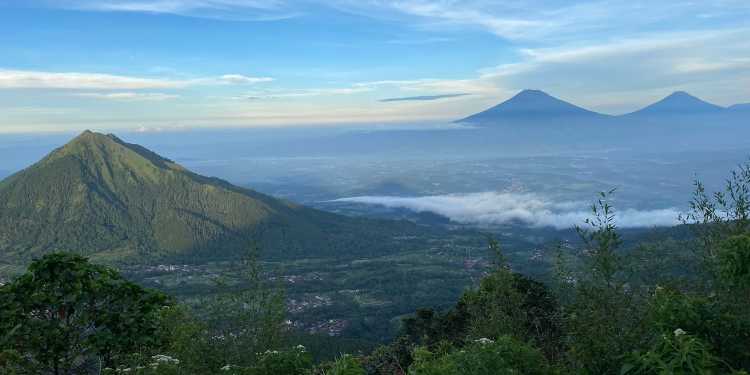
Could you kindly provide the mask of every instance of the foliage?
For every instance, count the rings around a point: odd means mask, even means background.
[[[747,348],[750,343],[750,321],[747,317],[747,304],[736,306],[729,304],[720,295],[712,294],[707,296],[684,293],[673,288],[658,287],[648,302],[646,315],[647,325],[657,333],[657,339],[671,335],[677,327],[689,333],[694,337],[712,347],[713,354],[721,358],[730,365],[740,368],[746,366],[748,362]]]
[[[502,336],[495,341],[484,338],[470,344],[459,350],[455,350],[446,354],[435,353],[422,346],[415,350],[415,361],[409,369],[409,375],[458,375],[467,374],[482,375],[525,374],[529,375],[540,374],[548,375],[554,373],[541,352],[507,336]]]
[[[209,307],[204,314],[210,346],[212,352],[211,359],[220,363],[230,363],[234,365],[249,366],[256,362],[255,354],[280,348],[283,340],[285,312],[284,290],[270,286],[262,279],[257,257],[258,247],[251,247],[239,263],[240,268],[238,286],[234,288],[229,287],[224,280],[217,280],[216,292],[202,304]]]
[[[414,347],[413,343],[405,336],[400,336],[388,345],[381,346],[372,351],[369,355],[363,358],[363,366],[368,374],[379,375],[401,375],[405,374],[408,367],[413,361],[412,354]]]
[[[483,337],[496,338],[507,335],[520,340],[533,343],[545,349],[545,353],[552,357],[556,356],[560,345],[560,316],[557,302],[544,285],[519,274],[513,273],[506,269],[500,269],[487,276],[481,281],[478,289],[466,292],[461,301],[470,317],[470,321],[468,329],[469,338],[475,339]]]
[[[719,276],[726,285],[733,288],[737,288],[741,290],[746,290],[750,289],[750,235],[744,234],[730,237],[723,241],[720,245],[717,254],[717,263]]]
[[[622,242],[615,223],[615,213],[610,201],[612,191],[605,193],[601,193],[600,197],[592,207],[593,218],[586,220],[587,228],[576,228],[584,244],[585,258],[583,270],[573,281],[568,283],[572,288],[573,301],[566,306],[565,327],[567,331],[568,356],[571,365],[578,373],[603,374],[613,374],[619,371],[620,356],[635,349],[639,344],[644,333],[641,319],[643,307],[637,303],[635,294],[628,285],[622,257],[618,251]]]
[[[491,273],[482,279],[478,288],[466,291],[454,308],[442,314],[429,309],[419,309],[414,316],[404,319],[402,333],[413,342],[432,348],[438,344],[446,342],[456,346],[463,346],[466,341],[483,337],[492,339],[507,335],[523,341],[531,342],[542,347],[547,355],[554,357],[559,352],[560,340],[560,312],[557,302],[544,285],[514,272],[509,269],[498,243],[490,239],[489,248],[494,255],[495,267]]]
[[[325,364],[316,370],[316,374],[325,375],[366,375],[367,373],[358,359],[348,354],[343,354],[331,363]]]
[[[277,374],[300,375],[306,374],[313,365],[312,358],[303,346],[299,346],[287,351],[267,351],[261,354],[256,364],[243,371],[238,372],[238,374],[247,375],[273,375]]]
[[[680,217],[684,224],[690,224],[700,240],[694,250],[701,258],[704,264],[705,280],[708,289],[718,276],[716,260],[721,243],[730,237],[740,235],[747,234],[750,229],[750,161],[733,170],[726,182],[724,190],[709,194],[701,181],[695,181],[695,190],[690,205],[690,211]]]
[[[626,375],[630,374],[635,375],[686,374],[706,375],[719,373],[720,361],[712,354],[707,345],[697,338],[688,334],[678,327],[672,334],[662,334],[651,349],[644,353],[635,352],[630,359],[622,368],[621,374]]]
[[[27,273],[11,283],[0,288],[0,331],[6,356],[15,351],[23,359],[25,367],[42,373],[65,374],[77,373],[99,361],[106,367],[111,367],[131,353],[145,352],[162,344],[159,334],[161,309],[169,303],[164,295],[144,289],[121,278],[117,272],[109,268],[91,264],[84,257],[63,253],[52,253],[32,263]]]

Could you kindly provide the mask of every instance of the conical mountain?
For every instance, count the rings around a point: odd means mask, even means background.
[[[491,108],[457,121],[461,123],[480,124],[486,124],[510,122],[568,120],[574,119],[579,120],[593,120],[607,117],[604,115],[590,111],[554,97],[540,90],[524,90],[506,101]]]
[[[140,146],[126,143],[114,136],[87,131],[32,166],[0,182],[0,256],[28,258],[50,251],[61,250],[76,251],[105,260],[120,261],[138,261],[151,258],[212,259],[229,258],[238,254],[250,244],[260,245],[265,256],[279,258],[302,256],[343,255],[382,251],[394,231],[409,231],[412,226],[355,219],[327,213],[279,200],[251,190],[237,187],[219,179],[200,176]]]
[[[723,107],[707,102],[688,93],[683,91],[677,91],[657,102],[635,112],[629,114],[628,116],[641,116],[678,115],[707,114],[716,113],[725,109]]]

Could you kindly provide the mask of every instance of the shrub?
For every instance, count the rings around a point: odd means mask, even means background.
[[[502,336],[495,341],[485,338],[477,340],[462,349],[453,351],[447,354],[442,355],[434,353],[423,347],[417,348],[414,353],[415,361],[409,369],[409,375],[461,375],[465,374],[482,375],[524,374],[529,375],[548,375],[555,372],[549,367],[545,358],[540,351],[507,336]]]

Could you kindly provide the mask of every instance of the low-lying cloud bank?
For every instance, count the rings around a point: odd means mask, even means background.
[[[531,193],[481,192],[479,193],[441,195],[417,197],[363,196],[337,199],[332,202],[348,202],[378,205],[393,208],[403,208],[418,212],[432,212],[446,217],[458,223],[471,224],[504,224],[518,222],[537,227],[553,227],[557,229],[567,229],[581,224],[592,215],[588,203],[576,201],[555,202]],[[670,226],[679,224],[678,217],[680,212],[674,208],[647,210],[625,209],[616,211],[616,222],[619,227],[628,228]]]

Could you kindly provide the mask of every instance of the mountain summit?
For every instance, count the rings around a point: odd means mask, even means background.
[[[382,233],[386,239],[392,234],[389,230],[408,231],[411,226],[349,218],[296,205],[247,189],[234,186],[223,180],[201,176],[140,146],[127,143],[114,136],[86,131],[32,166],[0,182],[0,256],[27,258],[56,250],[69,250],[112,261],[173,257],[185,259],[233,257],[252,243],[262,246],[265,257],[291,257],[303,254],[308,256],[354,253],[358,251],[382,251],[388,242],[372,233]]]
[[[508,122],[564,120],[573,118],[580,119],[593,119],[606,117],[598,113],[590,111],[554,97],[540,90],[524,90],[506,101],[489,109],[457,121],[461,123],[480,124],[487,124]]]
[[[659,101],[628,115],[638,116],[643,115],[687,115],[701,113],[711,113],[723,111],[724,108],[714,104],[707,102],[688,93],[683,91],[677,91]]]

